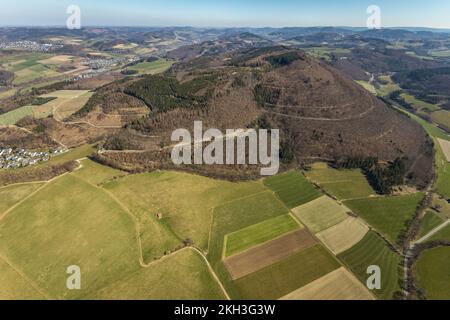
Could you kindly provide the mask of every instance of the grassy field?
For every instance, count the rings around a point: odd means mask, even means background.
[[[428,299],[435,300],[450,300],[450,286],[448,285],[450,282],[450,247],[441,247],[424,252],[416,263],[415,268],[415,272],[421,288],[425,290]]]
[[[371,198],[347,201],[345,203],[352,211],[360,216],[376,229],[387,237],[391,242],[396,243],[399,239],[399,237],[406,228],[406,224],[415,214],[420,201],[424,198],[424,193],[418,193],[416,194],[403,196]]]
[[[20,54],[8,55],[0,58],[0,62],[7,70],[15,73],[15,77],[12,83],[17,85],[34,80],[40,78],[51,77],[60,75],[61,74],[53,70],[47,65],[40,62],[52,57],[53,56],[48,54],[34,53],[29,54]]]
[[[336,170],[323,163],[318,163],[313,165],[311,171],[306,172],[307,177],[316,183],[322,186],[326,191],[340,199],[346,199],[363,198],[375,194],[375,192],[369,184],[366,178],[362,173],[361,170]]]
[[[204,299],[208,298],[217,299],[223,298],[219,288],[208,271],[202,257],[191,251],[182,251],[159,262],[150,268],[142,268],[139,264],[140,253],[136,237],[135,222],[119,204],[104,191],[84,181],[82,177],[70,174],[53,181],[17,207],[0,222],[0,256],[4,257],[25,277],[34,283],[51,298],[60,299],[114,298],[159,299]],[[82,288],[79,292],[66,290],[66,267],[77,264],[82,269]],[[12,276],[4,285],[18,285]],[[27,292],[20,292],[15,298],[27,298]],[[180,289],[174,289],[177,285]]]
[[[224,284],[231,295],[238,295],[237,289],[224,265],[222,260],[225,236],[232,233],[263,222],[270,219],[280,216],[284,216],[288,213],[288,209],[273,195],[271,191],[266,191],[232,201],[217,207],[213,211],[214,218],[211,230],[211,236],[209,248],[208,259],[218,274]]]
[[[401,96],[406,102],[414,106],[417,110],[421,110],[425,109],[431,112],[440,110],[438,109],[440,108],[436,105],[428,103],[424,101],[418,99],[411,95],[406,93],[402,93]]]
[[[27,279],[23,278],[19,273],[8,264],[0,257],[0,300],[41,300],[45,299],[45,296],[38,292]]]
[[[234,282],[237,288],[236,295],[232,298],[239,299],[254,299],[258,300],[263,299],[278,299],[339,268],[340,266],[336,259],[327,252],[322,246],[318,245],[294,255],[289,258]]]
[[[428,240],[431,241],[435,241],[439,240],[450,241],[450,225],[448,225],[437,233],[432,237]]]
[[[450,163],[446,159],[441,147],[435,138],[436,151],[437,149],[436,155],[437,179],[436,186],[437,190],[440,194],[450,198]],[[446,140],[449,140],[448,136]]]
[[[138,253],[133,221],[118,205],[102,192],[74,177],[68,175],[48,185],[37,194],[25,201],[3,220],[0,225],[0,253],[5,256],[28,277],[52,297],[57,298],[80,298],[88,296],[126,274],[136,271],[138,266]],[[83,288],[79,291],[68,291],[65,287],[66,277],[66,267],[77,264],[83,271]]]
[[[15,95],[17,91],[17,89],[11,89],[4,91],[0,92],[0,99],[5,99],[11,97]]]
[[[442,57],[450,57],[450,50],[432,50],[431,53],[432,56],[435,57],[441,58]]]
[[[230,234],[226,236],[226,243],[225,256],[228,257],[246,250],[258,245],[279,237],[290,232],[300,229],[302,227],[289,215],[284,215],[260,223]]]
[[[104,166],[97,163],[93,161],[87,159],[82,161],[82,168],[74,172],[73,175],[80,178],[93,185],[101,186],[104,183],[127,175],[127,173]]]
[[[401,109],[397,109],[405,113],[412,119],[416,121],[424,127],[427,132],[433,139],[435,143],[436,155],[435,161],[437,170],[437,181],[435,186],[438,193],[449,198],[450,198],[450,163],[446,159],[437,139],[438,138],[445,140],[450,141],[450,137],[443,130],[415,115]]]
[[[32,116],[33,114],[33,107],[29,106],[25,106],[14,110],[1,115],[0,116],[0,125],[13,125],[17,123],[20,120],[27,116]]]
[[[419,239],[423,237],[440,225],[445,221],[437,215],[432,211],[428,211],[425,216],[422,222],[419,233],[418,238]]]
[[[299,220],[307,226],[314,234],[325,230],[342,222],[348,218],[347,208],[338,204],[337,202],[327,196],[325,196],[298,207],[292,210]]]
[[[53,115],[57,120],[63,121],[63,120],[82,108],[88,101],[93,94],[93,93],[86,90],[61,90],[40,96],[43,98],[57,98],[44,104],[39,106],[36,106],[32,109],[34,110],[33,115],[36,118],[44,118]]]
[[[0,216],[6,211],[14,205],[38,189],[42,186],[42,184],[35,184],[26,184],[16,185],[0,188]]]
[[[370,83],[366,81],[354,81],[357,83],[366,90],[375,95],[377,94],[377,91],[375,87]]]
[[[349,250],[338,256],[354,273],[359,278],[364,285],[368,279],[367,268],[372,265],[376,265],[380,267],[382,271],[382,283],[381,290],[376,290],[375,292],[378,297],[387,300],[392,299],[395,292],[399,290],[399,267],[401,260],[400,256],[393,252],[378,235],[373,232],[369,232],[362,241]]]
[[[305,301],[313,300],[314,301],[339,301],[346,300],[344,301],[361,300],[374,300],[374,296],[371,295],[368,290],[357,278],[344,268],[342,267],[303,287],[283,297],[282,300]]]
[[[397,84],[393,82],[391,76],[387,75],[383,75],[378,77],[379,80],[383,82],[383,84],[379,84],[376,88],[377,92],[378,95],[382,97],[386,97],[390,95],[392,93],[401,89]]]
[[[161,59],[156,61],[150,62],[142,62],[127,68],[127,70],[132,70],[136,71],[140,74],[153,74],[151,75],[162,73],[169,69],[172,65],[175,62],[164,59]]]
[[[312,184],[310,184],[307,180],[299,171],[291,171],[290,172],[272,177],[266,179],[264,183],[268,187],[291,209],[316,199],[322,195]]]
[[[63,90],[61,91],[56,91],[52,93],[41,96],[42,97],[54,97],[58,98],[42,105],[36,106],[24,106],[4,114],[0,115],[0,125],[14,125],[20,120],[27,116],[32,116],[36,118],[44,118],[53,115],[59,120],[63,120],[77,111],[82,108],[93,94],[86,90]]]
[[[215,180],[189,174],[174,172],[156,172],[148,174],[133,175],[105,184],[105,188],[123,202],[137,218],[141,223],[142,240],[146,259],[152,259],[155,250],[160,254],[162,250],[171,250],[185,239],[192,239],[198,247],[207,250],[212,219],[213,208],[226,202],[235,199],[266,191],[270,197],[274,198],[261,182],[239,183],[233,183]],[[161,220],[157,219],[157,214],[161,215]],[[288,213],[285,208],[283,213]]]
[[[331,251],[336,255],[337,255],[351,248],[355,245],[360,242],[369,231],[369,228],[358,219],[350,217],[338,224],[317,234],[317,238],[321,240],[326,246]]]
[[[13,84],[18,85],[35,80],[35,79],[53,77],[58,76],[61,74],[45,66],[40,64],[37,64],[15,72],[15,77],[13,81]]]
[[[438,110],[440,111],[433,112],[431,116],[433,121],[438,124],[445,128],[450,128],[450,112],[446,110]]]
[[[188,249],[181,251],[170,257],[148,268],[140,269],[138,272],[132,273],[123,279],[117,281],[103,289],[93,296],[96,299],[103,299],[112,300],[123,299],[146,300],[151,299],[174,300],[221,300],[225,299],[224,295],[215,281],[209,272],[205,263],[197,252]]]
[[[302,49],[304,49],[304,50],[313,56],[320,59],[324,59],[327,61],[331,61],[331,55],[334,54],[349,54],[350,50],[342,48],[321,47],[307,47]]]

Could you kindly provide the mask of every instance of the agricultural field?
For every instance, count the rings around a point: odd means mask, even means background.
[[[312,166],[311,170],[305,173],[308,178],[312,181],[323,187],[327,192],[338,198],[343,200],[348,199],[364,198],[375,194],[375,192],[369,184],[366,178],[360,170],[338,170],[331,168],[326,163],[317,163]]]
[[[316,301],[337,300],[341,301],[344,300],[374,300],[374,297],[363,284],[344,268],[340,268],[305,286],[283,297],[281,300],[296,300],[307,301],[312,300]]]
[[[444,222],[444,220],[432,211],[428,211],[425,216],[422,222],[418,236],[418,240],[425,236],[434,229],[440,225]]]
[[[450,112],[446,110],[438,110],[440,111],[433,112],[431,116],[432,119],[435,123],[444,128],[449,128],[450,130]]]
[[[23,83],[32,81],[39,78],[57,76],[60,74],[53,70],[48,66],[40,63],[39,61],[47,59],[52,56],[48,54],[33,53],[31,54],[18,54],[6,56],[0,58],[0,64],[2,64],[5,69],[16,74],[12,84],[18,85]]]
[[[450,247],[441,247],[433,249],[424,252],[414,266],[414,270],[420,286],[425,292],[428,299],[435,300],[450,300],[450,286],[448,285],[450,282]]]
[[[12,84],[18,85],[35,80],[40,78],[44,78],[55,77],[61,74],[45,66],[40,64],[36,64],[20,70],[14,72],[15,74],[15,78]]]
[[[357,83],[362,87],[371,93],[375,95],[377,94],[377,91],[373,84],[370,83],[366,81],[354,81]]]
[[[441,129],[419,117],[411,113],[405,111],[401,109],[399,109],[413,119],[423,126],[427,132],[433,139],[435,143],[436,155],[435,154],[436,159],[435,159],[437,171],[437,181],[435,186],[439,194],[446,197],[450,198],[450,183],[447,182],[450,181],[450,164],[447,160],[441,147],[438,141],[438,139],[450,141],[450,137]]]
[[[0,189],[0,217],[10,208],[40,188],[43,185],[39,183],[32,184],[27,184],[13,185],[1,188]]]
[[[446,160],[449,162],[450,162],[450,141],[437,138],[439,139],[437,139],[439,143],[439,144],[444,155]]]
[[[0,222],[0,254],[6,257],[29,278],[53,298],[79,298],[89,296],[116,279],[138,270],[138,252],[133,221],[119,206],[101,191],[74,177],[67,175],[47,185],[43,189],[16,208]],[[83,271],[84,290],[69,292],[65,289],[66,276],[65,269],[74,264],[79,265]],[[60,194],[71,195],[64,197]]]
[[[335,201],[327,196],[322,196],[322,197],[312,201],[304,205],[298,207],[292,210],[296,217],[314,233],[318,233],[336,225],[346,220],[349,216],[347,213],[351,211],[347,208],[339,204]]]
[[[140,74],[149,74],[153,75],[165,72],[167,70],[171,67],[174,62],[169,60],[163,59],[159,59],[159,60],[151,62],[143,62],[126,68],[126,70],[132,70],[136,71]]]
[[[264,206],[275,207],[280,214],[284,214],[288,212],[264,186],[262,182],[240,183],[233,183],[214,180],[194,175],[174,172],[156,172],[147,174],[133,175],[105,183],[104,188],[126,205],[139,222],[140,231],[145,261],[150,260],[168,250],[172,250],[185,240],[190,239],[200,248],[207,251],[214,208],[235,199],[250,197],[248,201],[250,208],[245,205],[241,206],[237,212],[242,215],[241,221],[245,221],[244,217],[248,216],[246,210],[256,210],[264,208]],[[233,209],[240,201],[235,201],[228,204]],[[243,224],[242,228],[233,229],[223,235],[239,230],[248,226]],[[256,222],[262,222],[264,217]]]
[[[359,243],[349,250],[339,255],[339,257],[353,272],[360,280],[364,285],[368,279],[367,268],[372,265],[376,265],[380,267],[383,272],[381,287],[381,290],[376,290],[375,293],[380,299],[389,300],[393,298],[395,293],[399,291],[400,269],[401,257],[390,249],[384,241],[374,232],[369,232]]]
[[[190,249],[185,249],[153,265],[149,268],[142,268],[137,272],[129,274],[128,276],[115,282],[101,290],[93,296],[94,299],[111,300],[123,299],[146,300],[150,299],[167,300],[223,300],[225,297],[219,286],[210,273],[202,257],[196,252]]]
[[[40,98],[57,98],[41,105],[31,106],[24,106],[4,114],[0,115],[0,125],[14,125],[20,120],[28,116],[32,116],[35,118],[45,118],[52,115],[57,119],[61,121],[68,117],[83,107],[94,93],[85,90],[64,90],[60,91],[56,91],[39,97]]]
[[[303,227],[298,224],[290,215],[285,215],[274,218],[235,232],[226,236],[225,244],[225,257],[228,257],[253,247],[294,231]]]
[[[450,219],[450,203],[449,203],[447,198],[434,194],[432,199],[432,203],[431,206],[434,210],[434,213],[438,215],[441,219],[445,220]]]
[[[71,174],[93,185],[100,186],[109,181],[117,179],[124,177],[127,173],[104,166],[97,163],[88,159],[86,159],[81,161],[82,168]]]
[[[437,241],[439,240],[450,241],[450,225],[447,225],[432,237],[429,239],[427,240],[432,241]]]
[[[379,96],[383,97],[387,97],[392,93],[401,89],[398,85],[398,84],[394,83],[390,75],[383,75],[378,77],[380,83],[378,83],[376,87],[377,93]]]
[[[448,162],[446,157],[441,147],[435,142],[437,151],[436,153],[437,179],[436,187],[438,193],[449,198],[450,198],[450,183],[448,183],[450,180],[450,162]]]
[[[33,287],[33,285],[16,270],[0,257],[0,300],[44,300],[45,296]]]
[[[0,115],[0,125],[6,126],[15,124],[20,120],[27,116],[32,116],[33,114],[33,107],[29,106],[24,106],[9,112]]]
[[[46,65],[57,65],[69,63],[74,61],[75,57],[74,56],[66,55],[59,55],[57,56],[53,56],[49,58],[43,60],[37,61],[40,63]]]
[[[318,241],[306,230],[301,230],[289,234],[256,247],[245,252],[228,258],[224,261],[225,265],[234,281],[235,280],[244,277],[289,257],[296,253],[300,252],[316,245]]]
[[[399,238],[405,230],[407,222],[413,218],[420,203],[424,197],[424,193],[419,193],[410,195],[372,198],[346,201],[345,203],[353,212],[361,217],[373,227],[386,236],[392,243],[396,243],[400,240]]]
[[[358,219],[350,217],[342,222],[328,229],[321,232],[316,235],[325,245],[331,251],[336,255],[337,255],[351,248],[355,245],[360,242],[369,231],[369,228]]]
[[[124,44],[119,44],[113,47],[115,49],[124,50],[133,49],[137,47],[138,47],[138,45],[134,43],[122,43]]]
[[[13,96],[17,93],[17,89],[13,89],[15,88],[4,91],[1,91],[0,94],[0,99],[5,99]]]
[[[0,221],[0,256],[4,257],[25,277],[49,297],[56,299],[112,298],[171,299],[181,299],[186,298],[203,299],[207,297],[218,299],[224,298],[221,291],[209,272],[203,259],[198,253],[191,251],[181,251],[157,263],[150,269],[139,266],[139,249],[134,221],[125,211],[123,207],[102,190],[71,174],[60,178],[48,184],[36,194],[26,200]],[[81,291],[68,291],[65,286],[66,278],[65,268],[76,263],[83,271],[83,286]],[[177,284],[184,290],[170,290]],[[27,298],[22,291],[17,297]],[[60,193],[72,196],[59,197]],[[167,283],[174,284],[166,287]]]
[[[438,111],[439,107],[436,105],[428,103],[424,101],[420,100],[415,97],[411,95],[406,93],[402,93],[401,96],[406,102],[414,106],[417,110],[422,111],[423,111],[423,109],[427,110],[430,112]]]
[[[86,104],[93,93],[86,90],[60,90],[62,91],[57,91],[41,96],[41,98],[56,98],[56,99],[42,105],[34,107],[34,117],[39,118],[43,118],[52,115],[58,120],[62,121],[76,112],[82,108]]]
[[[433,50],[430,52],[433,57],[441,58],[445,58],[450,57],[450,50]]]
[[[271,189],[285,204],[285,205],[291,209],[316,199],[321,196],[320,191],[315,188],[299,171],[290,171],[290,172],[268,178],[264,181],[265,185]]]
[[[331,58],[332,54],[341,54],[339,55],[349,54],[351,51],[347,49],[341,48],[321,47],[306,47],[302,49],[304,50],[308,53],[316,58],[321,59],[323,59],[327,61],[331,61]]]
[[[269,300],[282,298],[286,295],[339,268],[340,266],[337,260],[332,256],[321,246],[317,245],[292,256],[282,261],[234,282],[236,289],[233,299],[249,299],[254,300],[269,299]]]

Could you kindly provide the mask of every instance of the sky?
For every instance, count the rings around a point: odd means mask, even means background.
[[[366,11],[369,5],[378,5],[381,10],[382,27],[419,27],[450,28],[450,0],[304,0],[0,0],[0,26],[64,26],[69,16],[66,12],[68,5],[78,5],[81,10],[81,26],[183,26],[206,27],[265,27],[346,26],[359,27],[366,26],[368,15]]]

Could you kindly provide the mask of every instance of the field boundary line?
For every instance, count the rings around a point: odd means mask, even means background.
[[[231,300],[231,299],[225,288],[217,275],[209,262],[207,258],[198,248],[194,247],[186,247],[198,253],[202,258],[205,262],[209,271],[215,280],[217,282],[223,293],[227,299],[227,300]]]
[[[26,282],[35,290],[46,299],[49,300],[54,300],[45,292],[22,272],[10,262],[7,258],[0,254],[0,260],[4,261],[12,270],[16,273]]]

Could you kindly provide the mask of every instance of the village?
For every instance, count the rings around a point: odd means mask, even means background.
[[[58,155],[67,152],[67,150],[63,148],[59,148],[45,152],[43,151],[30,151],[22,149],[4,148],[0,148],[0,169],[15,169],[23,167],[32,166],[37,164],[41,162],[46,162],[50,160],[51,156]]]
[[[4,42],[0,42],[0,49],[3,50],[23,50],[33,52],[45,52],[54,51],[54,50],[63,48],[63,45],[48,43],[39,43],[34,41],[22,40],[24,41]]]

